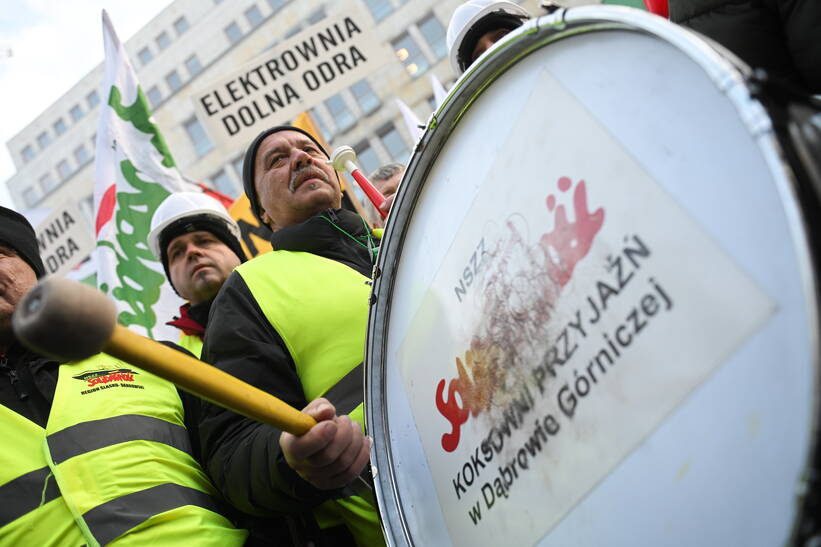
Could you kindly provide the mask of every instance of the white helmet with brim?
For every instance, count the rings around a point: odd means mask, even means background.
[[[530,17],[529,13],[523,8],[511,1],[479,0],[469,0],[456,8],[449,23],[446,36],[446,40],[449,51],[450,63],[455,73],[460,76],[470,65],[469,57],[472,53],[478,39],[486,32],[500,28],[515,29]]]
[[[220,202],[204,193],[196,192],[177,192],[170,195],[156,208],[151,220],[151,229],[147,239],[150,250],[157,258],[162,260],[165,251],[161,247],[164,230],[184,219],[209,219],[213,221],[237,241],[236,245],[238,248],[241,235],[239,227],[235,221]]]

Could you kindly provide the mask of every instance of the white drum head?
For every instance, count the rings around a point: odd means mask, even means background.
[[[798,208],[765,111],[749,96],[737,69],[703,42],[659,18],[628,9],[589,7],[531,21],[467,73],[433,120],[412,160],[380,252],[368,337],[366,403],[370,433],[375,439],[376,489],[389,542],[420,545],[778,545],[789,541],[799,506],[803,475],[814,443],[817,372],[815,285]]]

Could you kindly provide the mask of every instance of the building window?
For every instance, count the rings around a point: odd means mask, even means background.
[[[57,165],[57,170],[61,178],[62,179],[66,179],[70,177],[72,173],[71,167],[66,159],[62,159]]]
[[[197,56],[196,55],[192,55],[185,60],[185,65],[187,70],[192,77],[202,71],[202,66]]]
[[[325,141],[331,141],[332,134],[329,130],[326,124],[324,119],[316,109],[312,108],[310,111],[310,115],[312,120],[318,128],[320,133],[322,137]]]
[[[179,75],[176,70],[173,70],[165,76],[165,80],[172,92],[176,91],[182,87],[183,83]]]
[[[419,30],[438,60],[444,58],[447,54],[446,35],[445,30],[440,21],[436,18],[434,14],[430,14],[417,23]]]
[[[393,161],[400,163],[406,163],[409,155],[409,151],[403,139],[393,124],[389,124],[376,132],[387,150]]]
[[[82,166],[84,164],[89,161],[90,157],[86,148],[85,145],[82,144],[76,148],[73,153],[75,159],[78,166]]]
[[[184,123],[184,127],[192,143],[196,153],[200,157],[204,156],[214,148],[212,143],[199,121],[195,118],[192,118]]]
[[[370,174],[381,166],[381,163],[377,154],[366,139],[357,144],[354,148],[357,157],[357,161],[366,174]]]
[[[85,113],[79,105],[74,105],[70,110],[70,115],[73,121],[77,122],[83,117]]]
[[[286,4],[287,0],[268,0],[268,3],[272,10],[272,12],[276,12]]]
[[[253,5],[244,11],[245,17],[249,24],[252,29],[257,26],[263,22],[263,17],[257,5]]]
[[[86,95],[86,99],[89,110],[95,108],[100,102],[99,96],[98,92],[95,90]]]
[[[337,128],[337,132],[344,132],[354,126],[356,122],[355,116],[348,107],[341,95],[338,93],[324,101],[327,108],[332,117]]]
[[[35,154],[33,149],[30,145],[26,145],[21,151],[21,156],[24,162],[26,163],[30,161],[34,158]]]
[[[149,102],[152,107],[156,107],[162,100],[162,93],[156,85],[150,88],[147,93],[147,97]]]
[[[406,32],[393,41],[392,45],[398,57],[403,63],[408,73],[414,78],[419,76],[427,70],[430,66],[427,59],[423,54],[417,43]]]
[[[366,3],[372,15],[376,21],[380,21],[393,12],[394,8],[389,0],[365,0]]]
[[[79,203],[79,207],[84,215],[90,223],[94,223],[94,211],[93,194],[91,194],[82,199]]]
[[[367,80],[363,79],[355,83],[351,87],[351,92],[359,105],[363,113],[367,115],[377,109],[380,104],[378,97],[374,93]]]
[[[41,132],[36,138],[38,145],[41,150],[45,149],[50,143],[50,136],[45,132]]]
[[[239,178],[239,179],[243,179],[243,166],[244,156],[240,155],[234,159],[231,163],[234,170]]]
[[[237,197],[239,193],[237,186],[225,170],[222,169],[212,177],[211,180],[213,187],[219,192],[233,198]]]
[[[32,187],[27,187],[23,192],[22,196],[26,207],[29,208],[33,207],[38,201],[38,197],[36,189]]]
[[[67,129],[67,127],[63,118],[58,118],[58,119],[53,125],[54,130],[57,136],[61,135],[65,133]]]
[[[153,56],[150,49],[147,46],[139,50],[138,54],[137,54],[142,66],[147,65],[153,58]]]
[[[227,37],[232,44],[236,43],[242,39],[243,34],[240,28],[236,22],[231,22],[228,26],[224,28],[224,32]]]
[[[179,37],[181,35],[190,28],[190,26],[186,18],[183,16],[174,21],[173,25],[176,33]]]
[[[284,35],[283,39],[287,39],[299,33],[304,27],[305,26],[301,23],[298,24],[290,28]]]
[[[163,50],[170,46],[171,42],[170,37],[167,32],[163,31],[155,39],[156,43],[159,49],[159,50]]]
[[[48,194],[56,185],[55,180],[49,172],[40,177],[39,182],[41,188],[44,194]]]
[[[308,25],[316,24],[317,23],[326,17],[326,12],[324,7],[321,7],[315,11],[308,16],[306,20]]]

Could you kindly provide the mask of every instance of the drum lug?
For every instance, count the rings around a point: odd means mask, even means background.
[[[375,280],[381,276],[381,269],[376,265],[374,265],[372,271],[371,280]]]

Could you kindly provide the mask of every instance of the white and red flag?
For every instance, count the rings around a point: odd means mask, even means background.
[[[95,216],[97,279],[98,288],[112,297],[118,306],[118,323],[154,339],[177,339],[179,332],[165,324],[177,311],[182,302],[166,280],[161,263],[153,256],[146,243],[153,211],[171,192],[201,190],[183,179],[153,118],[146,98],[138,83],[136,75],[105,11],[102,16],[105,53],[105,71],[102,95],[106,99],[101,107],[96,142],[94,204]]]

